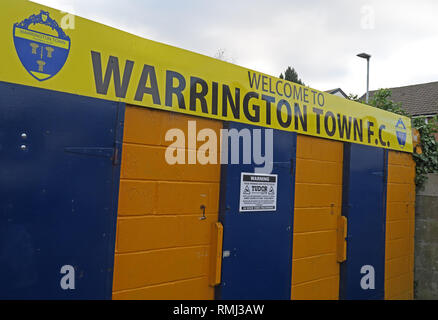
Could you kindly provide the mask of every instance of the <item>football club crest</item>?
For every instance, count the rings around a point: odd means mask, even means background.
[[[397,139],[399,144],[402,148],[404,147],[406,143],[407,137],[406,127],[403,122],[402,119],[399,119],[396,125],[396,131]]]
[[[48,80],[57,74],[63,67],[69,55],[71,41],[56,21],[51,18],[48,12],[42,10],[38,15],[33,15],[19,23],[14,24],[13,35],[16,51],[21,62],[26,70],[35,78],[40,81]],[[36,26],[46,26],[47,33],[34,30]]]

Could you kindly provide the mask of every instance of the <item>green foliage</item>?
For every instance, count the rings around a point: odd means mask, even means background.
[[[378,108],[395,113],[405,116],[409,116],[406,111],[402,109],[402,104],[400,103],[395,103],[394,101],[390,100],[390,98],[392,94],[390,90],[388,89],[380,89],[380,90],[374,93],[373,97],[369,100],[369,104],[374,107]]]
[[[298,84],[305,85],[299,77],[298,74],[295,69],[288,66],[283,76],[283,72],[279,77],[282,79],[284,79]]]
[[[421,189],[426,181],[428,173],[434,173],[438,172],[438,145],[436,140],[434,134],[438,132],[438,118],[436,115],[433,119],[429,119],[427,122],[425,117],[414,118],[412,121],[415,128],[419,131],[420,137],[420,145],[422,152],[413,154],[413,157],[416,163],[416,176],[415,181],[418,188]]]
[[[353,101],[360,102],[361,102],[359,97],[358,96],[358,95],[350,93],[348,96],[348,99]]]
[[[434,173],[438,172],[438,144],[433,133],[438,133],[438,117],[426,120],[426,117],[417,117],[412,119],[412,127],[418,130],[420,137],[419,145],[422,151],[418,153],[414,149],[413,158],[416,163],[416,173],[415,182],[418,189],[422,188],[426,182],[428,173]],[[409,116],[402,108],[402,104],[390,100],[391,92],[389,89],[381,89],[375,93],[369,101],[369,105],[398,114],[405,116]],[[361,102],[356,96],[350,94],[350,96],[353,100]]]

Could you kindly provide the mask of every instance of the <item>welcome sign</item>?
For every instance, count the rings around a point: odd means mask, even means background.
[[[115,101],[119,101],[139,106],[227,121],[233,121],[308,135],[408,152],[413,150],[410,118],[405,117],[335,96],[297,84],[202,55],[145,39],[76,16],[74,29],[63,30],[58,24],[63,15],[60,11],[23,0],[2,0],[0,15],[0,34],[2,42],[0,77],[1,81]]]

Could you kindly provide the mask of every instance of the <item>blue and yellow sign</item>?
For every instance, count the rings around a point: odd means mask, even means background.
[[[43,81],[49,79],[57,74],[65,64],[70,50],[70,39],[56,21],[51,18],[49,12],[41,10],[39,14],[33,15],[19,23],[14,24],[13,33],[15,48],[18,56],[25,69],[34,77],[39,81]],[[42,25],[48,27],[57,34],[52,35],[31,30],[30,27],[33,25]]]
[[[401,148],[404,148],[406,144],[407,134],[407,130],[405,125],[401,118],[399,120],[396,125],[396,134],[398,143]]]
[[[120,101],[128,104],[220,120],[233,121],[324,138],[408,152],[413,152],[411,122],[409,118],[335,96],[327,93],[202,55],[145,39],[76,16],[74,28],[59,26],[66,13],[24,0],[2,0],[0,14],[0,38],[2,42],[0,81],[19,84],[113,101]]]

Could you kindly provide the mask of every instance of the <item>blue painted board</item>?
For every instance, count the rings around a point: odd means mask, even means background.
[[[124,104],[0,82],[0,299],[111,299],[115,236],[117,198],[121,163],[114,156],[116,148],[120,158],[124,110]],[[63,276],[60,272],[63,265],[72,265],[75,270],[75,290],[62,290],[60,283]]]
[[[220,220],[224,226],[223,252],[225,253],[222,264],[222,281],[216,292],[219,299],[290,299],[291,289],[292,255],[293,212],[294,204],[294,173],[296,149],[296,133],[278,131],[273,131],[273,173],[278,175],[277,211],[247,212],[243,213],[239,212],[241,172],[254,172],[257,166],[253,160],[247,164],[243,164],[243,140],[240,141],[240,164],[230,164],[222,166],[220,213]],[[253,129],[260,129],[264,139],[266,129],[237,123],[228,123],[228,129],[249,130],[254,138]],[[266,145],[263,138],[262,146]]]
[[[387,153],[384,149],[347,143],[344,150],[343,214],[348,218],[347,252],[347,260],[341,264],[340,299],[367,299],[378,300],[384,298],[385,245],[386,210]],[[374,285],[372,285],[372,273],[374,273]]]

